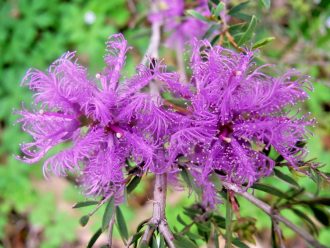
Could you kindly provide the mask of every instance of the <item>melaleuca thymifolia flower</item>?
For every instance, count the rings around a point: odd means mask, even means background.
[[[156,173],[161,173],[167,170],[166,155],[164,144],[169,137],[173,124],[178,121],[179,115],[165,107],[159,94],[163,88],[172,88],[175,94],[186,94],[190,93],[179,82],[179,76],[175,73],[166,73],[166,68],[163,64],[151,59],[150,66],[139,65],[136,75],[123,83],[119,83],[128,48],[127,43],[121,33],[110,37],[108,41],[105,59],[106,67],[103,72],[98,74],[93,78],[88,77],[87,70],[76,62],[75,53],[66,53],[52,64],[46,72],[33,69],[28,71],[22,83],[27,86],[34,92],[34,103],[32,112],[25,109],[18,111],[23,130],[32,136],[33,141],[22,145],[21,149],[24,155],[20,159],[27,163],[35,163],[42,159],[50,149],[61,143],[71,141],[71,146],[59,152],[45,161],[44,166],[45,175],[51,172],[59,176],[65,176],[69,172],[77,172],[82,175],[80,180],[87,195],[106,197],[114,193],[119,201],[125,185],[124,176],[124,170],[127,160],[133,160],[142,171],[150,171]],[[152,81],[153,87],[161,88],[150,92],[144,90]]]
[[[149,18],[151,22],[160,21],[164,24],[164,28],[166,32],[171,33],[166,43],[169,47],[174,48],[179,47],[182,51],[186,42],[192,42],[194,38],[202,38],[202,35],[204,35],[210,25],[207,23],[191,16],[185,16],[185,11],[188,9],[193,9],[206,16],[210,16],[210,13],[208,5],[208,1],[202,0],[195,1],[189,2],[182,0],[163,0],[158,2],[157,7],[158,11],[150,13]]]
[[[190,82],[193,89],[193,94],[190,98],[191,105],[188,109],[190,113],[181,124],[180,130],[171,136],[170,148],[172,161],[181,156],[185,156],[189,161],[188,166],[197,183],[204,188],[203,193],[204,201],[212,205],[216,202],[216,195],[210,177],[215,174],[223,180],[247,188],[260,178],[268,175],[272,172],[275,162],[265,155],[264,151],[273,147],[292,167],[296,167],[307,151],[296,144],[305,140],[307,132],[306,127],[314,122],[305,117],[300,117],[296,114],[291,114],[292,106],[308,97],[306,90],[311,89],[307,77],[301,75],[295,70],[291,70],[281,76],[270,76],[263,72],[268,65],[257,67],[253,61],[253,52],[249,51],[238,53],[219,46],[212,47],[206,40],[195,43],[192,49],[191,66],[193,74]]]

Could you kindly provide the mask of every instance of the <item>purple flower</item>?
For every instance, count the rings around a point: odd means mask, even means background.
[[[32,141],[21,146],[24,157],[18,158],[27,163],[35,163],[42,159],[49,150],[62,143],[71,142],[71,146],[59,152],[44,162],[44,171],[45,175],[52,173],[59,176],[65,176],[69,171],[82,174],[80,180],[87,195],[108,197],[113,193],[120,202],[125,184],[124,175],[127,160],[132,160],[144,172],[151,171],[159,174],[171,169],[166,162],[168,154],[164,145],[168,141],[174,125],[180,115],[168,109],[164,104],[160,95],[163,90],[176,89],[174,94],[181,95],[190,93],[187,89],[179,83],[179,76],[175,73],[166,72],[166,67],[160,62],[150,59],[150,68],[142,65],[138,67],[137,74],[125,82],[119,83],[127,52],[129,48],[127,42],[121,34],[117,34],[110,37],[107,43],[107,49],[105,58],[106,68],[94,78],[88,77],[87,70],[78,64],[74,57],[75,53],[67,53],[54,62],[45,73],[36,69],[28,71],[22,83],[27,86],[34,92],[34,103],[32,112],[25,109],[16,112],[22,117],[18,120],[22,125],[23,130],[32,136]],[[149,93],[144,91],[149,87]]]
[[[178,47],[183,51],[185,43],[192,42],[194,38],[200,39],[205,33],[209,27],[207,23],[190,16],[185,16],[185,9],[193,9],[206,16],[210,16],[210,12],[208,6],[208,1],[202,0],[194,1],[196,2],[187,3],[183,0],[164,0],[159,2],[158,6],[158,11],[149,15],[149,20],[152,22],[157,22],[161,21],[164,25],[165,32],[171,33],[166,43],[169,47],[174,48]]]
[[[181,124],[180,130],[171,136],[170,148],[172,161],[179,156],[186,156],[189,160],[188,166],[200,186],[204,188],[204,201],[213,206],[217,201],[216,193],[210,177],[215,172],[222,180],[242,186],[249,187],[260,178],[268,175],[272,172],[275,162],[265,155],[264,151],[273,147],[291,166],[296,167],[307,151],[297,144],[305,140],[307,133],[306,127],[314,123],[305,116],[300,117],[290,111],[297,102],[305,100],[308,96],[306,92],[310,86],[306,77],[301,75],[296,70],[291,70],[280,76],[271,76],[263,72],[267,69],[268,65],[257,67],[253,61],[253,53],[249,51],[239,53],[217,46],[212,47],[207,41],[196,41],[192,49],[191,66],[193,73],[191,80],[193,94],[190,98],[189,114]]]

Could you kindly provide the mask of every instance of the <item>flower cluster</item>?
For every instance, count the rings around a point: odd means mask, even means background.
[[[114,194],[119,203],[125,186],[125,173],[129,168],[127,161],[133,162],[140,172],[165,173],[177,174],[182,166],[188,168],[198,184],[203,188],[204,203],[212,206],[218,201],[211,178],[214,174],[224,181],[236,184],[243,188],[249,187],[260,178],[271,174],[275,162],[267,156],[264,151],[273,147],[291,165],[295,168],[306,151],[297,144],[306,137],[306,126],[311,125],[312,121],[289,112],[291,106],[308,98],[306,91],[308,87],[307,78],[292,70],[283,75],[275,77],[263,73],[267,65],[257,68],[253,62],[253,53],[249,51],[239,53],[216,46],[212,47],[207,41],[196,41],[192,48],[191,62],[192,76],[189,83],[181,84],[177,73],[167,72],[164,64],[151,58],[149,66],[139,65],[136,75],[121,83],[121,74],[129,47],[121,33],[110,37],[107,43],[104,71],[93,78],[89,77],[86,69],[76,62],[74,53],[67,53],[54,62],[46,72],[33,69],[28,71],[23,81],[34,93],[34,104],[32,112],[25,109],[18,111],[23,130],[32,136],[33,141],[22,145],[21,149],[24,154],[20,159],[27,163],[34,163],[40,160],[55,146],[71,141],[71,146],[48,158],[43,165],[45,175],[51,172],[59,176],[65,176],[69,172],[80,172],[80,180],[87,195],[108,197]],[[162,99],[163,91],[169,91],[174,97],[186,103],[183,107]]]
[[[299,145],[305,140],[307,132],[306,127],[311,125],[313,121],[290,112],[292,106],[308,97],[306,90],[311,89],[307,78],[293,69],[278,77],[273,77],[262,72],[270,65],[258,67],[253,63],[253,52],[238,53],[219,46],[212,47],[208,41],[196,41],[192,49],[191,63],[192,75],[190,83],[194,90],[189,100],[191,104],[188,109],[190,114],[182,124],[179,131],[173,134],[171,138],[171,155],[172,159],[183,153],[189,160],[188,166],[200,186],[204,188],[204,201],[213,204],[217,202],[216,193],[211,178],[213,172],[224,181],[236,184],[245,187],[249,187],[260,178],[268,175],[272,172],[275,162],[264,153],[272,147],[292,166],[296,167],[307,151]]]
[[[108,197],[113,194],[120,200],[125,185],[124,172],[127,160],[133,161],[143,172],[150,171],[156,173],[164,173],[167,169],[164,162],[167,155],[163,145],[170,136],[170,131],[181,116],[165,107],[159,92],[170,87],[178,95],[185,93],[185,88],[179,84],[179,76],[175,73],[167,73],[164,64],[151,59],[149,68],[141,64],[137,69],[137,74],[123,83],[119,82],[129,46],[121,33],[110,37],[107,43],[107,52],[105,58],[106,67],[103,72],[98,74],[93,78],[89,78],[86,69],[77,63],[74,53],[66,53],[52,64],[46,72],[33,69],[28,71],[22,84],[28,86],[34,93],[34,110],[30,111],[25,109],[18,111],[23,130],[32,136],[33,142],[21,144],[21,149],[24,154],[20,159],[27,163],[35,163],[45,156],[48,151],[61,143],[71,141],[72,145],[46,160],[44,164],[44,174],[47,175],[51,172],[59,176],[65,176],[69,172],[81,172],[80,180],[87,195]],[[156,90],[145,91],[147,85]]]
[[[191,41],[195,38],[201,38],[205,33],[209,27],[207,23],[192,17],[185,16],[185,9],[193,9],[206,16],[210,16],[210,11],[208,5],[208,1],[206,0],[190,1],[192,2],[181,0],[163,0],[158,2],[157,11],[150,14],[149,18],[151,22],[161,21],[164,25],[165,31],[169,32],[170,35],[167,41],[167,45],[172,48],[178,47],[179,49],[183,50],[185,43]]]

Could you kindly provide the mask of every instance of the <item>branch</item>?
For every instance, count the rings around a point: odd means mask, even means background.
[[[188,83],[188,81],[185,69],[184,55],[182,47],[180,45],[176,45],[176,56],[178,68],[181,80],[185,83]]]
[[[148,55],[154,58],[158,58],[158,52],[161,36],[161,25],[162,25],[161,21],[156,20],[158,21],[152,21],[152,28],[151,26],[152,32],[150,40],[146,53],[141,62],[141,64],[146,64],[146,63],[148,59]],[[157,4],[157,0],[151,0],[151,8],[152,12],[156,12],[158,11]]]
[[[168,247],[171,248],[175,248],[173,241],[174,237],[168,226],[165,213],[166,202],[167,180],[167,174],[156,174],[155,179],[154,189],[153,212],[152,217],[148,223],[147,222],[147,227],[140,242],[141,244],[144,243],[148,244],[151,237],[154,232],[158,227],[159,233],[163,235]]]
[[[260,200],[249,193],[247,192],[242,191],[235,185],[225,182],[223,182],[223,184],[226,188],[235,192],[243,197],[261,209],[273,219],[276,221],[281,222],[291,229],[299,235],[307,242],[313,247],[318,248],[326,248],[326,247],[319,243],[313,236],[303,229],[301,229],[290,221],[278,213],[276,213],[272,207],[266,203]]]

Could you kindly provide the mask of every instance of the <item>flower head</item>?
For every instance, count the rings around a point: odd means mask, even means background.
[[[207,41],[196,41],[192,49],[191,66],[193,73],[190,84],[194,87],[193,94],[190,98],[191,105],[189,109],[190,113],[182,124],[180,130],[172,135],[170,147],[173,161],[179,156],[183,155],[189,158],[188,166],[198,178],[197,182],[208,192],[212,191],[210,176],[215,173],[223,180],[246,187],[250,186],[261,177],[269,175],[276,163],[263,152],[273,147],[291,166],[296,167],[306,151],[298,144],[305,139],[307,132],[306,127],[314,122],[305,117],[298,117],[300,114],[291,114],[290,111],[297,102],[305,100],[308,96],[306,92],[309,88],[308,79],[293,69],[281,76],[271,76],[263,72],[268,65],[257,67],[253,62],[253,52],[249,51],[238,53],[219,46],[212,47]],[[203,197],[212,205],[216,202],[215,191],[213,197],[207,196]]]
[[[142,65],[138,67],[137,74],[125,82],[120,83],[121,71],[125,63],[126,54],[129,49],[127,42],[121,34],[115,34],[108,39],[105,59],[106,67],[102,73],[97,74],[95,78],[90,78],[86,69],[77,63],[73,53],[67,53],[54,62],[45,73],[35,69],[28,71],[22,83],[27,86],[34,92],[34,103],[32,112],[25,109],[16,112],[22,117],[18,120],[22,125],[23,130],[32,136],[33,141],[22,145],[22,151],[25,156],[18,158],[27,163],[35,163],[42,159],[55,146],[70,141],[72,146],[63,150],[46,160],[44,164],[44,174],[54,173],[59,176],[64,176],[69,172],[77,172],[82,175],[80,180],[87,195],[106,197],[113,194],[120,200],[125,183],[124,174],[127,160],[133,160],[143,172],[149,171],[160,173],[170,169],[160,162],[166,158],[164,144],[168,138],[174,124],[180,116],[165,106],[159,94],[164,89],[176,88],[179,84],[179,75],[167,72],[164,64],[151,59],[152,67]],[[145,90],[151,83],[159,87],[155,94],[146,94]],[[182,94],[189,91],[182,86],[177,89],[176,94]]]
[[[201,38],[205,33],[209,27],[207,23],[190,16],[185,16],[185,9],[193,9],[204,15],[210,15],[210,13],[208,5],[208,1],[202,0],[194,1],[196,2],[187,3],[183,0],[163,0],[159,2],[157,7],[158,11],[150,14],[149,18],[151,22],[157,22],[161,21],[164,25],[165,31],[171,33],[167,41],[167,46],[174,48],[179,47],[182,51],[186,42],[190,43],[196,38]]]

